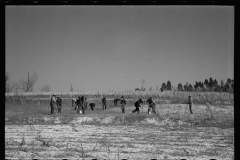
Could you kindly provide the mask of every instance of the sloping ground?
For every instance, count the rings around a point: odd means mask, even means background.
[[[197,127],[185,122],[179,121],[178,122],[167,119],[161,120],[154,118],[147,118],[133,125],[114,125],[112,122],[117,119],[113,116],[109,117],[105,117],[97,120],[92,117],[79,117],[67,124],[61,125],[57,116],[55,119],[55,125],[5,125],[5,154],[7,159],[16,158],[24,158],[47,159],[51,158],[56,159],[71,158],[82,158],[113,159],[121,159],[125,158],[132,159],[155,159],[178,159],[182,158],[189,159],[221,159],[225,160],[229,159],[233,159],[234,153],[234,143],[233,139],[234,135],[234,128],[229,128],[225,129],[213,127]],[[98,125],[86,125],[81,122],[90,123],[94,121],[95,122],[99,121]],[[49,119],[44,118],[48,121]]]

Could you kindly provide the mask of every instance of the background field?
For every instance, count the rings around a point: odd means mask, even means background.
[[[144,159],[158,158],[159,159],[178,159],[182,158],[191,159],[209,159],[213,158],[218,159],[234,159],[234,117],[233,94],[199,93],[190,93],[193,97],[194,104],[192,109],[194,114],[190,115],[189,110],[186,104],[188,93],[177,93],[163,92],[157,93],[152,93],[140,93],[132,95],[125,94],[127,101],[126,114],[122,114],[119,103],[116,107],[113,104],[113,97],[119,97],[124,94],[104,94],[107,98],[107,110],[102,110],[101,100],[102,94],[92,95],[87,95],[89,101],[97,103],[94,112],[88,108],[85,115],[79,114],[72,108],[70,98],[75,97],[80,94],[66,95],[62,95],[63,99],[63,103],[62,114],[58,114],[50,115],[49,95],[35,95],[6,97],[5,110],[5,148],[6,158],[35,158],[39,159],[52,158],[75,158],[120,159],[124,158],[133,159],[139,158]],[[147,115],[147,105],[143,103],[143,109],[139,115],[130,113],[134,108],[134,102],[140,97],[146,99],[150,94],[157,103],[157,114]],[[15,100],[11,102],[11,98],[21,99],[19,101]]]
[[[147,99],[150,95],[154,100],[159,101],[165,100],[171,103],[187,103],[188,96],[191,95],[194,102],[195,103],[204,103],[204,105],[206,101],[217,104],[234,104],[234,94],[232,93],[222,92],[223,93],[215,92],[192,92],[170,91],[163,91],[165,92],[157,91],[139,91],[141,92],[136,91],[114,92],[102,92],[98,91],[100,92],[24,92],[16,94],[12,93],[6,93],[5,96],[5,101],[9,103],[44,103],[49,103],[50,97],[53,93],[57,94],[58,95],[62,98],[68,100],[72,98],[77,98],[77,97],[82,95],[86,96],[89,100],[97,101],[104,96],[106,96],[107,100],[112,100],[115,98],[119,98],[123,96],[127,99],[131,99],[135,100],[139,98]]]

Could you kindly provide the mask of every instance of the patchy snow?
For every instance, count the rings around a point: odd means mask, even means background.
[[[134,159],[138,158],[143,159],[167,159],[180,159],[184,158],[189,159],[232,159],[234,155],[234,149],[233,140],[234,132],[233,128],[229,129],[222,129],[214,127],[210,127],[206,128],[202,127],[188,127],[180,130],[163,126],[150,127],[130,126],[113,126],[77,125],[57,125],[33,125],[36,130],[28,131],[29,125],[6,125],[5,128],[6,132],[5,137],[5,154],[7,159],[14,158],[19,158],[30,159],[33,157],[38,159],[61,158],[59,159],[67,158],[69,159],[86,157],[84,158],[91,159],[95,158],[100,159],[115,159],[119,157],[119,159],[127,158],[128,159]],[[145,122],[149,123],[157,123],[157,120],[148,118]],[[24,136],[25,144],[21,146],[20,145]],[[168,124],[170,120],[162,121],[160,122]],[[111,118],[103,120],[109,123]]]
[[[83,122],[89,122],[93,121],[94,118],[92,117],[78,117],[76,118],[69,123],[76,124],[81,124]]]
[[[54,121],[55,124],[58,124],[62,122],[60,120],[59,117],[56,117]]]
[[[57,117],[42,117],[43,122],[54,122],[55,126],[51,123],[42,125],[36,123],[25,125],[20,123],[20,125],[5,125],[5,151],[6,159],[16,158],[21,159],[77,159],[82,159],[83,157],[87,159],[168,159],[211,159],[230,160],[234,159],[234,128],[226,127],[201,127],[197,125],[193,125],[190,123],[199,123],[206,118],[206,105],[193,105],[192,109],[194,114],[190,115],[188,107],[184,104],[179,104],[169,105],[163,104],[157,106],[158,115],[148,115],[142,121],[135,123],[124,125],[129,119],[129,117],[122,117],[110,116],[100,117],[97,115],[91,115],[91,117],[79,115],[79,117],[74,117],[72,121],[67,124],[61,124],[61,119]],[[211,106],[214,117],[225,125],[226,122],[234,120],[234,110],[233,106]],[[88,124],[93,124],[97,122],[103,125],[88,125],[82,122],[94,122]],[[147,106],[143,109],[147,114]],[[24,138],[25,144],[20,145]],[[34,117],[30,120],[34,121]],[[215,120],[210,122],[215,123]]]
[[[99,122],[102,123],[112,123],[112,122],[115,117],[116,116],[107,116],[109,117],[105,117]]]
[[[43,119],[42,117],[43,121],[47,122],[51,120],[51,118],[47,117],[43,117]]]

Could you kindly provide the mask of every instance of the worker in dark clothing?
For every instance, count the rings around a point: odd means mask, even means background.
[[[75,110],[76,108],[78,115],[80,113],[80,109],[81,97],[79,95],[78,98],[76,100],[75,105],[76,103],[76,107]]]
[[[132,113],[138,112],[136,113],[139,114],[140,112],[139,108],[141,108],[141,105],[139,104],[143,103],[142,99],[139,99],[139,100],[135,102],[134,106],[136,107],[135,110],[132,111]]]
[[[103,110],[106,110],[107,104],[106,103],[106,99],[107,98],[103,97],[102,102]]]
[[[120,101],[122,112],[123,113],[125,114],[125,109],[126,101],[124,97],[122,96],[120,100]]]
[[[155,113],[156,115],[155,106],[156,106],[154,102],[150,96],[149,99],[145,102],[147,102],[149,106],[148,107],[148,114],[152,113],[150,112],[151,108],[154,114]]]
[[[56,100],[58,107],[58,113],[61,113],[62,105],[62,99],[58,96],[57,95],[57,100]]]
[[[118,101],[121,101],[121,99],[115,98],[114,101],[114,106],[117,106]]]
[[[76,104],[77,99],[74,98],[70,101],[72,101],[72,107],[74,107],[75,106],[74,110],[76,110]]]
[[[190,114],[193,114],[192,109],[192,105],[193,101],[192,103],[192,97],[190,95],[188,101],[189,106]]]
[[[84,104],[85,100],[84,96],[80,97],[79,95],[78,98],[76,102],[77,108],[77,112],[78,114],[82,112],[84,115],[85,113]],[[80,110],[81,110],[81,111],[80,112]]]
[[[81,107],[83,115],[84,113],[85,115],[85,106],[84,106],[86,102],[86,100],[84,96],[82,96],[81,99],[80,107]]]
[[[95,103],[91,103],[87,104],[89,105],[92,111],[93,111],[95,107]]]
[[[85,97],[84,105],[84,109],[87,110],[88,102],[87,103],[87,98]]]
[[[55,109],[57,109],[58,106],[56,100],[56,94],[53,94],[51,97],[50,102],[51,110],[51,114],[53,114]]]

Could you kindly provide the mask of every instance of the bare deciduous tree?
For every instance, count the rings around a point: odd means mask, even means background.
[[[28,75],[27,80],[24,79],[20,81],[20,86],[22,90],[26,92],[30,92],[34,90],[33,89],[34,84],[36,81],[38,77],[37,73],[35,72],[34,71],[32,75],[29,75],[29,72]]]
[[[11,86],[12,91],[16,94],[14,95],[17,95],[21,88],[19,83],[15,82],[12,82],[12,86],[11,84],[12,88]]]
[[[8,72],[5,72],[5,92],[10,92],[11,88],[10,83],[10,76]]]
[[[71,83],[70,86],[70,91],[73,92],[73,87]]]

